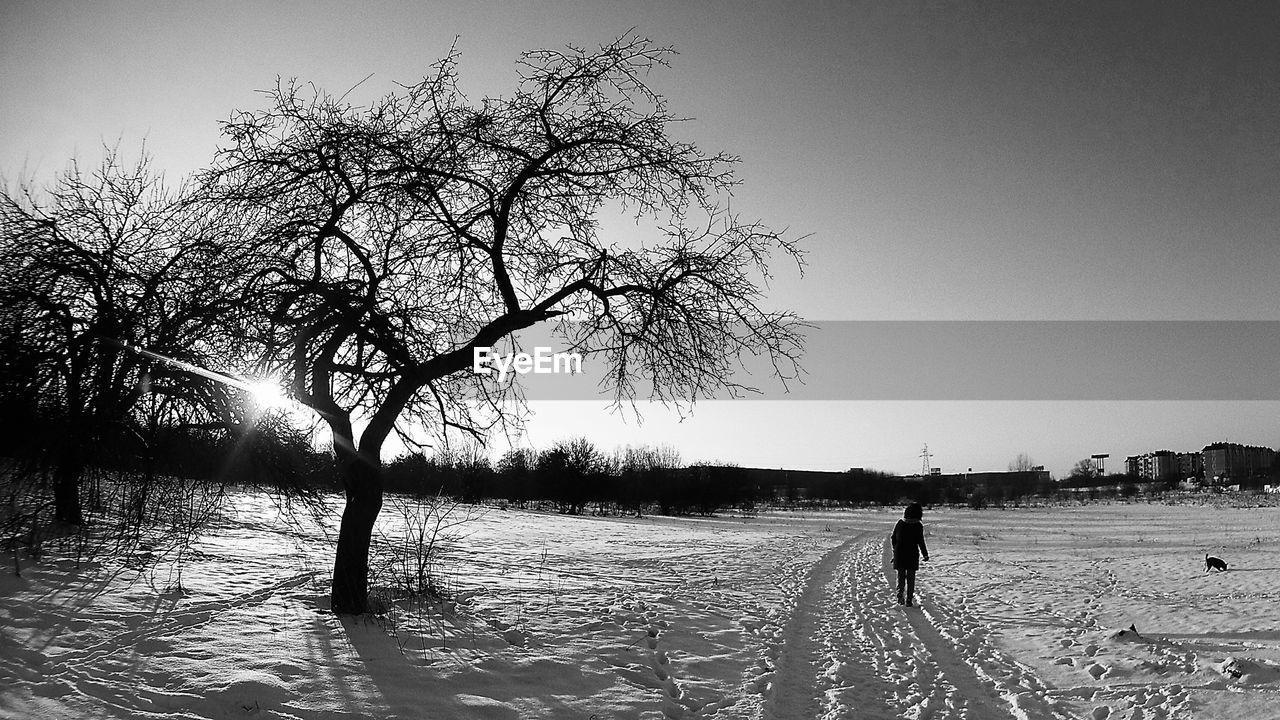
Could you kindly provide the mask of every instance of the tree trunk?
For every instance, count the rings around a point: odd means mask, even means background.
[[[56,520],[78,526],[83,524],[83,517],[80,498],[80,482],[83,475],[83,464],[76,459],[68,458],[63,458],[58,461],[54,473],[54,507]]]
[[[339,532],[331,591],[331,608],[338,614],[364,614],[370,611],[368,596],[369,559],[372,532],[383,502],[383,483],[381,459],[382,444],[393,428],[395,420],[416,391],[417,386],[403,381],[393,389],[366,426],[357,450],[350,421],[333,406],[329,414],[329,420],[346,496],[346,502]]]
[[[380,466],[374,461],[352,454],[341,461],[341,471],[345,490],[346,504],[342,515],[336,551],[331,590],[331,605],[333,612],[340,614],[366,614],[369,610],[368,594],[369,556],[373,529],[382,505],[383,489]]]

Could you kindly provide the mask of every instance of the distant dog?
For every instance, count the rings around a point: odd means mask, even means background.
[[[1205,558],[1206,566],[1206,572],[1211,570],[1226,571],[1228,567],[1227,563],[1222,559],[1206,554]]]

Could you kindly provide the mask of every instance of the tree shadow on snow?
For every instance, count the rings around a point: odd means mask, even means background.
[[[574,717],[582,715],[586,699],[616,684],[617,678],[611,673],[588,672],[581,664],[567,661],[549,652],[544,655],[514,648],[508,658],[506,652],[477,647],[441,652],[450,662],[433,662],[410,657],[417,654],[411,647],[407,655],[381,625],[358,617],[342,616],[342,624],[353,649],[361,659],[368,675],[393,713],[411,717],[425,713],[430,716],[480,718],[488,720],[517,720],[532,715],[540,717]],[[575,699],[579,704],[571,705],[565,699]]]

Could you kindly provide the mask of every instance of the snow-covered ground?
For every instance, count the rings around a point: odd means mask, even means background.
[[[899,509],[687,519],[570,517],[493,509],[452,528],[436,578],[452,601],[392,606],[381,621],[336,618],[325,609],[329,546],[319,528],[286,524],[261,498],[239,497],[239,508],[185,555],[180,578],[169,560],[140,572],[115,559],[76,568],[51,555],[0,578],[0,718],[721,718],[1251,718],[1280,718],[1280,510],[1199,503],[1173,506],[1126,504],[998,510],[926,510],[925,520],[932,559],[919,573],[919,608],[902,608],[892,600],[885,544]],[[1205,573],[1206,551],[1232,563],[1227,573]]]

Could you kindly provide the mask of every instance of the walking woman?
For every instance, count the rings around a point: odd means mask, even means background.
[[[904,517],[896,523],[891,539],[893,554],[893,566],[897,572],[897,603],[912,607],[915,585],[915,576],[922,556],[926,562],[930,557],[924,539],[924,528],[921,520],[923,511],[920,503],[912,503],[904,509]]]

